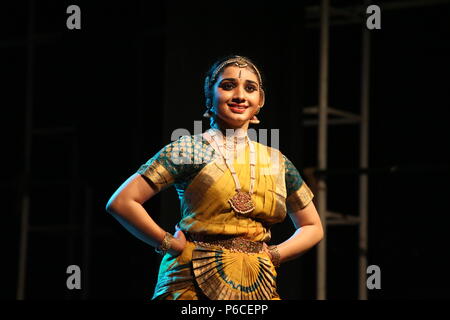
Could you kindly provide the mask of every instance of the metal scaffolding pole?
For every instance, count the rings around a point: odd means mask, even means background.
[[[18,47],[27,51],[26,98],[24,124],[24,150],[23,173],[18,187],[20,214],[20,242],[18,256],[18,266],[16,299],[24,300],[26,296],[26,289],[34,284],[27,277],[27,269],[31,269],[30,262],[27,258],[31,251],[41,250],[38,246],[29,247],[31,237],[46,234],[62,236],[68,239],[66,260],[71,262],[78,258],[76,253],[79,248],[78,236],[82,237],[82,250],[83,290],[80,294],[80,299],[89,299],[89,291],[91,248],[94,235],[92,228],[93,195],[95,186],[87,185],[85,181],[80,180],[79,169],[79,160],[80,156],[78,122],[66,127],[44,127],[36,128],[37,123],[33,123],[34,108],[36,108],[34,98],[35,66],[35,52],[39,45],[61,40],[61,32],[47,33],[36,33],[35,26],[37,1],[31,0],[28,9],[28,18],[29,22],[27,34],[23,39],[0,41],[0,48]],[[32,162],[36,161],[33,151],[36,136],[42,138],[67,136],[70,140],[72,148],[70,178],[63,177],[58,180],[48,179],[37,180],[31,176]],[[44,221],[39,222],[40,214],[30,220],[33,213],[30,207],[30,200],[35,188],[49,185],[66,187],[70,194],[70,203],[68,207],[68,222],[60,224],[50,224]],[[139,102],[138,112],[142,114],[142,71],[144,59],[144,44],[148,37],[159,36],[163,29],[153,28],[149,30],[139,30],[136,38],[137,44],[137,53],[138,89],[137,93]],[[110,230],[96,228],[96,234],[111,236]],[[84,209],[84,219],[80,223],[79,209]],[[80,204],[80,194],[84,189],[84,206]],[[66,299],[72,299],[76,296],[67,294]],[[135,156],[137,155],[138,148],[134,148]],[[138,130],[143,124],[138,122]],[[134,138],[135,142],[140,140]]]
[[[21,188],[21,224],[18,269],[18,279],[16,296],[18,300],[23,300],[25,296],[26,270],[28,246],[28,229],[30,205],[30,189],[31,167],[32,134],[33,126],[33,111],[34,69],[34,33],[35,15],[34,8],[35,2],[31,0],[29,4],[29,20],[27,46],[27,68],[25,117],[24,152],[24,171]]]
[[[74,234],[78,229],[74,226],[77,219],[78,190],[80,189],[78,164],[76,160],[72,160],[71,180],[66,184],[62,181],[55,181],[39,180],[33,179],[32,172],[32,164],[34,161],[33,152],[34,140],[36,135],[42,137],[46,136],[72,134],[72,159],[79,159],[78,142],[76,138],[74,128],[68,127],[35,128],[35,124],[33,120],[35,110],[34,93],[35,71],[35,52],[42,38],[53,40],[58,38],[47,35],[37,35],[35,32],[36,10],[37,3],[33,0],[31,0],[29,4],[28,18],[29,22],[26,40],[27,60],[26,89],[26,99],[24,117],[24,147],[23,172],[19,186],[20,228],[18,260],[17,288],[16,293],[16,300],[24,300],[26,296],[27,282],[29,283],[27,276],[30,237],[31,234],[57,232],[69,237],[68,250],[66,250],[69,260],[74,260],[74,251],[76,247],[76,241]],[[52,185],[70,185],[69,224],[63,225],[43,225],[35,222],[35,225],[30,225],[31,207],[31,197],[36,187]],[[6,48],[16,45],[13,43],[5,44]],[[32,251],[37,249],[32,248]]]
[[[322,0],[321,5],[321,13],[320,18],[321,22],[320,41],[319,100],[319,106],[318,145],[318,170],[326,170],[327,166],[327,145],[328,89],[328,62],[329,40],[329,0]],[[318,181],[318,210],[324,230],[325,236],[318,246],[318,250],[317,261],[318,265],[317,274],[317,299],[322,300],[326,299],[326,239],[327,197],[326,182],[322,176]]]
[[[360,142],[359,159],[360,168],[368,168],[369,103],[369,88],[370,42],[369,31],[363,26],[362,35],[361,88],[360,115],[330,107],[328,99],[329,51],[329,33],[331,22],[331,14],[337,10],[330,6],[329,0],[322,0],[320,8],[320,45],[319,78],[319,105],[305,108],[303,114],[318,114],[318,120],[306,119],[303,125],[318,125],[318,163],[317,172],[327,172],[328,142],[327,131],[329,125],[355,124],[359,125]],[[324,229],[325,237],[318,246],[317,265],[317,299],[322,300],[327,298],[326,278],[327,268],[327,230],[329,226],[350,225],[358,226],[359,235],[358,244],[359,251],[358,258],[359,269],[358,298],[362,300],[367,299],[366,277],[368,241],[368,177],[367,172],[361,172],[359,178],[359,191],[358,216],[355,216],[329,211],[327,207],[327,187],[326,180],[327,174],[318,176],[317,196],[318,200],[318,209]],[[347,18],[354,19],[350,11]],[[328,115],[338,117],[334,119],[328,119]],[[368,6],[369,2],[367,0],[364,5]]]
[[[360,168],[369,168],[369,162],[369,102],[370,74],[370,33],[363,23],[362,30],[362,58],[361,81],[361,106],[360,137]],[[359,287],[358,298],[361,300],[367,300],[366,272],[367,268],[368,233],[368,173],[359,175],[359,214],[360,218],[359,229]],[[370,1],[365,1],[367,7]]]
[[[371,0],[364,0],[363,4],[344,7],[334,7],[330,6],[329,0],[322,0],[320,5],[311,6],[306,9],[306,15],[311,20],[307,22],[306,27],[311,28],[320,27],[319,106],[311,106],[304,108],[303,115],[319,115],[314,119],[304,119],[303,126],[318,126],[318,167],[315,173],[319,173],[318,178],[318,188],[317,193],[318,209],[324,229],[325,237],[318,246],[317,265],[317,299],[326,299],[326,277],[327,263],[326,259],[327,243],[327,227],[343,225],[353,225],[358,226],[359,237],[358,242],[358,262],[359,266],[358,299],[363,300],[368,299],[368,295],[366,281],[367,277],[368,229],[368,178],[369,173],[382,173],[384,169],[369,169],[369,116],[370,82],[370,31],[366,27],[364,20],[367,7],[371,4]],[[347,25],[362,24],[361,67],[361,84],[360,115],[330,107],[328,101],[328,80],[329,30],[331,26]],[[345,124],[359,124],[359,142],[360,146],[359,155],[359,168],[355,170],[334,170],[335,173],[359,175],[358,216],[344,214],[327,210],[327,187],[325,178],[334,173],[327,169],[327,126],[332,125],[342,125]],[[436,5],[449,4],[450,0],[436,0],[430,1],[417,0],[408,2],[400,1],[383,4],[383,10],[393,10]],[[328,115],[336,117],[328,120]],[[320,17],[320,22],[315,21]]]

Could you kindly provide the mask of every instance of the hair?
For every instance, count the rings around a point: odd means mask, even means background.
[[[252,60],[246,57],[237,55],[229,55],[218,60],[212,65],[206,74],[204,82],[204,89],[205,101],[206,107],[208,112],[212,106],[212,89],[217,80],[218,77],[223,70],[228,66],[234,64],[238,60],[239,62],[246,63],[253,71],[257,75],[259,82],[261,93],[264,98],[264,93],[261,73]]]

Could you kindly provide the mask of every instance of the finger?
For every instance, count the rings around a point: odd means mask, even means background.
[[[178,239],[182,239],[185,240],[185,236],[183,231],[179,229],[174,233],[174,237]]]

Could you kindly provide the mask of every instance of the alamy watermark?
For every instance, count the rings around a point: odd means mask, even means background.
[[[381,10],[379,6],[375,5],[369,5],[366,10],[366,14],[372,14],[367,18],[366,22],[366,25],[369,30],[377,29],[381,29]]]
[[[381,289],[381,270],[379,266],[377,265],[370,265],[369,267],[368,265],[366,272],[368,276],[370,274],[366,281],[366,285],[369,290],[377,289]]]
[[[252,141],[258,142],[271,148],[269,152],[270,166],[264,167],[260,167],[260,170],[264,171],[263,174],[273,174],[278,172],[280,163],[279,163],[282,159],[279,152],[280,138],[280,129],[257,129],[249,128],[247,131],[248,138]],[[183,147],[183,143],[180,143],[180,147],[175,147],[171,148],[170,158],[173,163],[177,165],[184,164],[200,164],[209,162],[208,157],[202,153],[195,153],[192,148],[187,147]],[[182,138],[184,136],[193,136],[194,142],[194,144],[201,143],[205,138],[203,134],[202,121],[194,121],[194,135],[187,128],[178,128],[173,131],[171,135],[171,140],[175,141]],[[236,131],[233,129],[225,129],[225,139],[233,138]],[[238,151],[234,145],[231,149],[225,149],[225,154],[228,156],[230,152]],[[236,163],[241,164],[245,163],[245,157],[237,157]],[[260,163],[264,163],[264,159],[262,153],[258,153]],[[219,158],[219,162],[224,160]],[[236,138],[238,141],[240,138]]]
[[[66,19],[66,25],[69,30],[77,29],[81,29],[81,10],[79,6],[75,5],[71,5],[67,7],[66,12],[66,13],[71,15]]]
[[[73,289],[81,290],[81,268],[77,265],[71,265],[67,267],[66,272],[69,275],[66,281],[66,285],[69,290],[75,290]],[[369,275],[366,281],[366,285],[369,290],[381,289],[381,268],[377,265],[369,265],[366,270],[367,275]]]
[[[73,290],[75,289],[80,290],[81,288],[81,270],[79,266],[77,265],[71,265],[67,267],[66,272],[67,274],[71,274],[68,277],[66,281],[66,285],[69,290]]]
[[[69,30],[77,29],[77,30],[81,29],[81,8],[77,5],[69,5],[66,10],[66,13],[71,15],[66,19],[66,25]],[[366,14],[371,14],[366,20],[366,25],[369,30],[377,29],[381,29],[381,8],[377,5],[371,5],[366,8]]]

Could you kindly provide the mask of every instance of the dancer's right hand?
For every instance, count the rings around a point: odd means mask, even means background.
[[[174,234],[174,238],[171,242],[171,248],[168,252],[173,256],[177,256],[182,253],[187,243],[186,238],[183,232],[178,226],[178,223],[175,228],[177,230]]]

